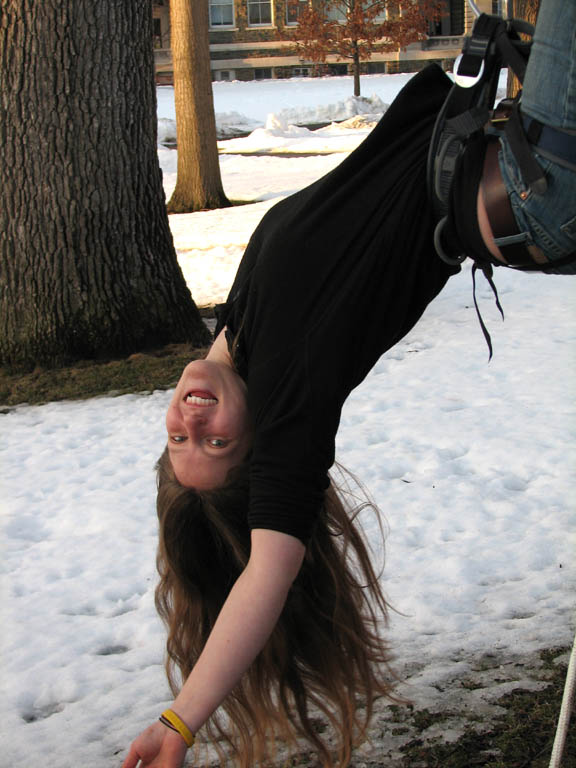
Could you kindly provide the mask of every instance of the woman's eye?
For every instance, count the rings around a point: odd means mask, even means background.
[[[179,435],[174,435],[172,436],[171,437],[171,441],[174,443],[181,443],[185,441],[187,437]]]
[[[212,447],[218,448],[222,448],[226,446],[226,441],[222,439],[216,438],[212,438],[208,440],[209,445]]]

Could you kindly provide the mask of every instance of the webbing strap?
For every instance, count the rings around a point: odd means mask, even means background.
[[[520,46],[525,46],[518,40],[515,46],[505,28],[498,31],[496,39],[496,43],[502,55],[504,63],[511,68],[522,85],[523,83],[527,65],[528,50],[526,47],[526,54],[522,55]]]
[[[540,154],[553,160],[557,163],[572,170],[576,170],[576,131],[564,130],[544,124],[526,114],[522,114],[522,122],[529,142],[534,145]]]
[[[554,260],[549,262],[545,265],[536,264],[536,269],[543,272],[554,272],[554,270],[560,267],[575,263],[576,261],[576,251],[568,255],[559,259]]]
[[[468,138],[475,132],[483,128],[490,118],[490,112],[486,107],[476,106],[461,114],[455,116],[446,120],[446,129],[453,132],[460,138]]]
[[[487,264],[480,265],[475,261],[472,268],[473,292],[473,299],[478,319],[486,342],[489,350],[489,362],[492,358],[493,354],[493,349],[490,335],[482,318],[479,308],[476,295],[476,273],[479,268],[482,271],[494,294],[496,305],[504,321],[504,314],[493,278],[493,271],[491,265]]]
[[[496,31],[500,27],[506,28],[505,22],[498,17],[482,14],[476,21],[470,37],[466,38],[461,57],[459,62],[457,74],[465,77],[476,78],[481,74],[482,66],[487,54],[490,43]]]
[[[526,186],[530,187],[533,193],[541,196],[545,194],[547,189],[547,182],[542,168],[532,153],[532,148],[526,136],[521,120],[518,106],[516,105],[512,111],[505,130],[511,150],[517,163]]]

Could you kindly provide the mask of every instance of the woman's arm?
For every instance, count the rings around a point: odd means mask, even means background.
[[[172,707],[194,733],[200,728],[234,687],[264,646],[275,626],[284,606],[290,588],[300,569],[305,551],[303,543],[295,537],[271,530],[258,529],[252,531],[251,553],[247,566],[234,585],[223,607],[202,653]],[[186,749],[180,737],[160,724],[155,724],[136,739],[122,768],[135,768],[139,759],[143,759],[143,766],[158,768],[180,768]],[[159,747],[151,746],[152,741]]]
[[[199,729],[238,681],[265,644],[276,624],[284,605],[290,587],[297,575],[304,555],[304,545],[294,537],[274,531],[260,529],[252,531],[252,548],[248,564],[232,589],[222,609],[204,650],[174,704],[174,709],[185,721],[193,732]]]

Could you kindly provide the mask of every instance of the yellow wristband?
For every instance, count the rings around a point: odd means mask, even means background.
[[[178,715],[172,709],[168,709],[163,712],[159,719],[163,724],[179,733],[185,742],[188,748],[192,747],[196,741],[194,736],[188,727]]]

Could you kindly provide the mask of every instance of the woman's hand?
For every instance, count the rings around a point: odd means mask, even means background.
[[[232,588],[200,657],[174,703],[176,710],[193,733],[198,731],[237,683],[265,644],[273,630],[285,603],[288,592],[300,569],[305,552],[304,544],[294,536],[266,529],[254,529],[252,533],[250,561]],[[136,768],[140,759],[142,764],[137,768],[182,768],[187,747],[180,735],[158,722],[146,729],[133,743],[122,768]]]
[[[181,736],[157,721],[140,734],[131,745],[129,753],[121,768],[135,768],[140,764],[140,768],[181,768],[188,748]]]

